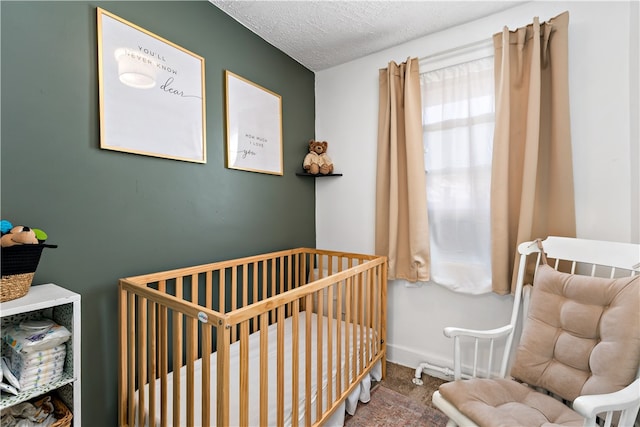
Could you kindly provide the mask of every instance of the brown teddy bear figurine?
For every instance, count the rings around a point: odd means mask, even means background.
[[[325,175],[333,172],[333,164],[326,152],[328,148],[328,144],[326,141],[322,141],[309,140],[309,152],[305,157],[303,163],[303,169],[310,174],[316,175],[319,173]]]

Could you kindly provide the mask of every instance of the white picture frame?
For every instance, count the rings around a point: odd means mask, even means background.
[[[226,105],[227,168],[276,175],[283,175],[282,116],[282,100],[281,96],[250,81],[225,69]]]
[[[97,7],[99,97],[100,101],[100,148],[137,154],[198,163],[206,163],[205,64],[204,58],[150,32],[103,9]]]

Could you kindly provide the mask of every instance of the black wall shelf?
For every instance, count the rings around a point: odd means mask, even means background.
[[[340,173],[320,174],[312,174],[305,172],[296,172],[297,177],[298,176],[302,176],[307,177],[318,178],[334,176],[341,176],[344,175]]]

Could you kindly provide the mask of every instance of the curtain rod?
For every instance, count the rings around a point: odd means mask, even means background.
[[[448,49],[432,54],[428,55],[418,58],[420,62],[423,62],[453,54],[458,54],[466,50],[488,48],[493,46],[493,38],[488,38],[463,45]]]

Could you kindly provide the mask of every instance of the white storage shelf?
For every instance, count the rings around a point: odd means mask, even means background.
[[[0,410],[31,399],[55,390],[58,395],[65,403],[73,413],[73,425],[77,427],[81,426],[80,400],[81,396],[80,365],[81,334],[80,311],[80,295],[63,288],[54,284],[32,285],[27,295],[17,299],[0,303],[0,312],[2,329],[8,325],[20,322],[27,319],[49,318],[66,327],[72,334],[67,344],[64,372],[60,380],[23,392],[16,396],[2,393],[0,400]]]

